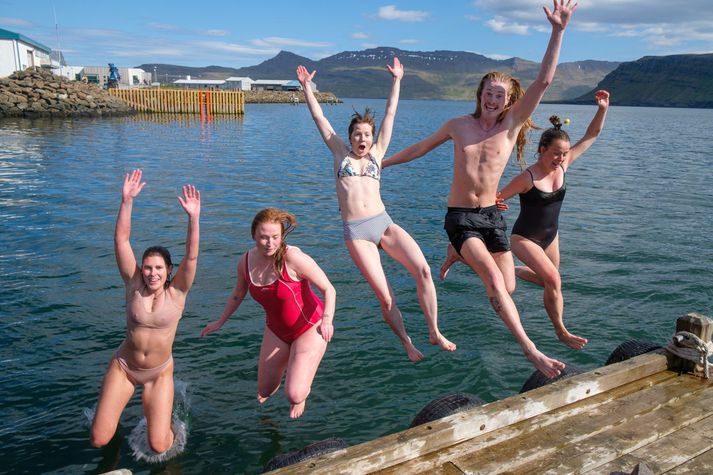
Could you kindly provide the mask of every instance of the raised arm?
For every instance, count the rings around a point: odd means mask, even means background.
[[[313,119],[325,143],[333,154],[339,156],[345,156],[349,151],[342,139],[338,136],[325,116],[311,88],[311,81],[316,73],[316,70],[310,74],[304,66],[300,65],[296,69],[297,78],[302,86],[305,98],[307,104]]]
[[[553,81],[559,57],[564,31],[577,5],[576,1],[572,6],[572,0],[567,0],[566,6],[563,0],[554,0],[554,11],[550,11],[547,7],[543,7],[548,20],[551,24],[552,30],[547,49],[543,58],[538,76],[535,80],[527,89],[523,97],[516,102],[512,107],[510,116],[512,121],[511,127],[517,127],[524,123],[532,114],[541,100],[547,88]]]
[[[322,293],[324,300],[324,310],[321,323],[318,330],[326,342],[330,341],[333,335],[333,320],[336,302],[336,291],[324,272],[312,258],[298,249],[291,247],[285,256],[290,268],[294,270],[300,279],[306,279],[316,287]]]
[[[374,146],[376,158],[379,161],[385,154],[390,142],[400,93],[400,83],[404,73],[404,69],[398,58],[394,56],[393,67],[387,64],[387,67],[392,76],[392,87],[389,97],[387,101],[385,114],[380,127]]]
[[[608,109],[610,93],[603,90],[598,90],[595,95],[598,108],[596,113],[589,125],[584,135],[575,145],[571,147],[567,160],[567,166],[581,156],[595,141],[599,135],[603,127]]]
[[[448,121],[432,135],[421,141],[414,144],[382,161],[382,168],[411,161],[424,155],[445,142],[451,138],[450,131],[450,121]]]
[[[220,329],[241,304],[247,294],[248,288],[247,282],[245,278],[246,270],[246,253],[240,260],[237,269],[237,280],[236,285],[230,295],[222,313],[219,319],[216,321],[207,325],[201,332],[201,337],[206,336]]]
[[[189,291],[193,283],[195,277],[197,265],[197,259],[199,251],[199,228],[200,206],[200,192],[192,185],[189,184],[182,187],[183,197],[178,198],[181,205],[188,216],[188,221],[186,241],[186,249],[184,257],[174,278],[170,284],[173,288],[185,294]]]
[[[115,256],[120,274],[125,283],[141,275],[140,271],[137,266],[135,257],[130,244],[131,218],[134,198],[139,194],[145,185],[141,180],[143,172],[139,169],[134,169],[131,174],[126,174],[124,180],[122,191],[122,198],[115,228],[114,240]]]

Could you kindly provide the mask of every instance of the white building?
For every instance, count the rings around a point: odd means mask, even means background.
[[[22,71],[30,67],[51,67],[50,57],[51,49],[40,43],[22,35],[8,30],[0,29],[0,77],[6,77],[17,71]]]
[[[173,84],[189,89],[223,89],[227,80],[194,79],[191,79],[191,76],[186,76],[186,79],[181,79],[174,81],[173,80]]]
[[[251,89],[255,91],[301,91],[302,87],[298,80],[275,80],[261,79],[252,82]],[[318,92],[317,86],[313,81],[310,84],[313,91]]]
[[[254,81],[248,77],[230,77],[225,80],[225,89],[232,90],[240,90],[247,91],[251,90],[251,86]]]
[[[103,67],[99,66],[73,67],[68,65],[62,68],[64,77],[75,80],[85,80],[98,86],[103,88],[107,85],[109,73],[108,65]],[[152,79],[151,73],[146,72],[142,69],[136,68],[119,67],[118,70],[120,77],[119,84],[119,88],[124,89],[135,87],[146,87],[151,85]],[[69,69],[67,73],[63,71]],[[59,74],[59,71],[54,72]]]

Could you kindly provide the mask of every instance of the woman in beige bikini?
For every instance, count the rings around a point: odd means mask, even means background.
[[[187,294],[195,277],[199,247],[200,192],[192,185],[183,186],[183,197],[177,198],[188,217],[186,252],[175,276],[171,279],[172,264],[170,255],[165,248],[158,246],[148,248],[144,253],[139,268],[129,241],[133,200],[144,187],[141,170],[135,170],[125,177],[122,192],[122,199],[115,230],[115,255],[119,271],[125,284],[127,329],[126,338],[112,357],[104,378],[91,429],[91,444],[97,448],[106,445],[115,434],[121,414],[134,392],[136,384],[143,386],[142,400],[148,429],[148,443],[152,450],[158,453],[166,452],[174,444],[174,434],[171,425],[174,391],[172,347],[179,320],[182,314]]]

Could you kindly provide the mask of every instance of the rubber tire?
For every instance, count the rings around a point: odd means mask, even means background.
[[[477,396],[466,393],[453,393],[440,396],[427,404],[416,416],[411,423],[410,428],[436,420],[465,410],[485,404],[483,400]]]
[[[535,370],[526,381],[523,385],[519,393],[523,393],[569,377],[582,373],[584,371],[577,366],[567,363],[566,365],[559,375],[553,378],[548,378],[538,370]]]
[[[265,473],[271,471],[307,460],[311,458],[345,448],[348,446],[343,439],[335,437],[316,442],[303,448],[286,453],[277,455],[268,461],[264,468]]]
[[[633,339],[621,343],[610,355],[605,364],[605,366],[627,360],[634,357],[662,348],[662,346],[653,342]]]

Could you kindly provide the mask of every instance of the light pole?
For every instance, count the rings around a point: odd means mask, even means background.
[[[153,69],[154,70],[153,81],[151,82],[158,82],[157,67],[158,66],[154,66]]]

